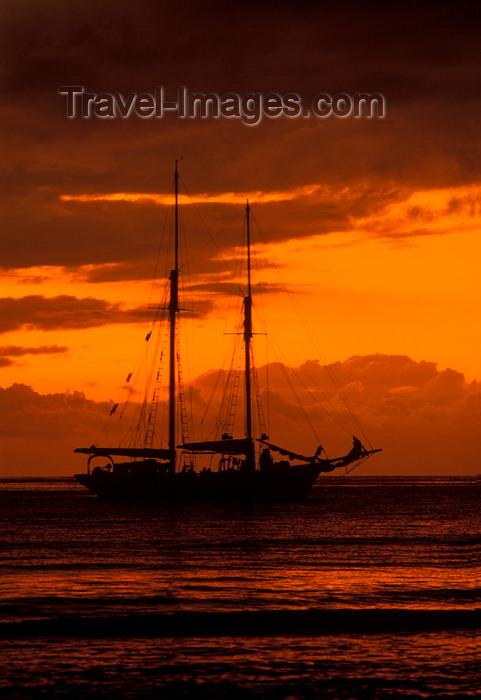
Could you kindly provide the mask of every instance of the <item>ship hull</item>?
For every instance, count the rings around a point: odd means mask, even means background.
[[[178,502],[202,502],[237,501],[244,502],[301,501],[307,498],[321,470],[319,466],[314,464],[304,464],[271,469],[267,471],[257,470],[251,471],[233,470],[178,473],[172,474],[159,471],[151,473],[138,473],[135,466],[126,473],[100,470],[85,474],[75,474],[77,481],[104,500]]]

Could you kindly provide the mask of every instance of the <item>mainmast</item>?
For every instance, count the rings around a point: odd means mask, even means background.
[[[250,208],[248,200],[246,206],[247,251],[247,294],[244,298],[244,335],[245,357],[245,420],[246,424],[245,429],[248,446],[246,456],[246,464],[249,469],[255,469],[255,460],[253,436],[252,423],[251,379],[251,341],[253,333],[252,330],[252,305],[251,272],[250,237]]]
[[[178,159],[175,164],[174,184],[175,182],[175,213],[174,236],[174,268],[170,273],[170,290],[169,313],[170,336],[169,337],[169,438],[168,447],[169,453],[170,471],[175,473],[176,453],[176,341],[176,318],[179,311],[178,300],[178,278],[179,274],[178,265],[179,231],[178,208]]]

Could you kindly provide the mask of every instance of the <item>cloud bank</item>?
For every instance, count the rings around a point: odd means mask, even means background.
[[[2,52],[2,132],[9,135],[3,145],[2,266],[11,270],[45,265],[70,266],[137,263],[155,248],[159,219],[155,202],[168,196],[174,159],[183,156],[192,198],[208,211],[214,201],[229,209],[242,193],[257,193],[272,223],[264,232],[270,242],[347,230],[357,223],[379,237],[414,236],[434,232],[411,195],[436,188],[468,188],[481,180],[481,157],[477,121],[481,67],[478,31],[480,12],[474,5],[411,6],[370,3],[369,10],[355,2],[284,5],[203,2],[195,6],[184,2],[124,1],[105,5],[92,0],[36,3],[6,0],[1,8]],[[306,99],[319,92],[380,92],[385,96],[388,112],[385,120],[269,120],[251,128],[224,120],[100,120],[68,121],[57,87],[66,84],[82,85],[94,91],[140,92],[161,84],[175,95],[178,85],[209,92],[297,92]],[[405,202],[412,216],[387,210],[398,201]],[[311,192],[312,206],[305,207],[301,193]],[[286,201],[269,201],[273,194],[295,197]]]
[[[144,321],[147,317],[147,309],[142,307],[137,309],[125,310],[118,304],[112,304],[104,300],[90,298],[78,299],[72,296],[65,295],[49,298],[38,295],[31,295],[21,298],[6,298],[0,299],[0,334],[21,328],[29,330],[35,329],[47,331],[61,329],[81,329],[106,325],[114,323],[132,323]]]
[[[259,369],[259,383],[266,411],[266,381],[268,373],[271,396],[269,401],[270,435],[273,442],[308,453],[314,452],[319,438],[330,456],[341,454],[349,447],[352,433],[358,435],[361,428],[374,447],[382,447],[383,452],[367,462],[359,474],[474,474],[479,472],[479,427],[481,419],[481,383],[467,383],[461,373],[451,369],[439,370],[433,362],[416,362],[405,356],[373,355],[335,363],[325,368],[313,360],[295,369],[275,364]],[[0,391],[0,421],[2,437],[1,476],[49,475],[68,475],[85,468],[79,457],[73,454],[74,447],[95,443],[104,444],[120,439],[121,421],[108,417],[112,404],[89,401],[81,392],[41,395],[25,385],[17,384]],[[210,411],[203,420],[206,424],[217,410],[217,399],[210,400],[212,388],[218,381],[218,371],[200,376],[192,392],[187,387],[187,393],[192,399],[198,423],[210,401]],[[354,422],[342,397],[346,397],[359,423]],[[308,413],[316,435],[305,424],[304,411]],[[333,387],[330,375],[334,375],[342,394]],[[288,382],[296,387],[296,399],[288,389]],[[103,430],[110,431],[106,438]]]

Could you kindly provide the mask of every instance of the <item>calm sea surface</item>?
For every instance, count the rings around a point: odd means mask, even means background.
[[[30,482],[0,482],[0,698],[206,698],[287,698],[475,698],[481,686],[481,675],[477,669],[480,655],[481,546],[480,482],[472,478],[353,478],[324,480],[307,503],[257,506],[165,506],[104,503],[73,482],[58,480]]]

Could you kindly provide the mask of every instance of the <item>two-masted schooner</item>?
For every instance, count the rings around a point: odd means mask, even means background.
[[[225,432],[221,439],[177,444],[178,440],[176,428],[179,397],[176,348],[177,318],[179,311],[179,184],[178,164],[176,160],[174,179],[174,242],[173,267],[170,272],[168,310],[169,336],[168,439],[165,449],[148,446],[112,447],[94,446],[76,448],[75,452],[89,455],[87,472],[74,475],[77,481],[102,498],[120,500],[156,500],[168,503],[187,501],[297,501],[307,498],[319,474],[360,462],[379,450],[365,449],[357,438],[353,438],[353,446],[345,456],[331,459],[324,455],[321,447],[310,457],[273,445],[265,433],[254,435],[252,408],[253,402],[252,387],[251,345],[253,335],[252,310],[250,206],[246,205],[247,259],[247,290],[243,298],[244,394],[244,409],[245,431],[239,438]],[[194,455],[218,455],[218,462],[215,468],[195,469],[193,462]],[[94,466],[94,460],[99,457],[103,458],[103,466]],[[280,454],[278,461],[272,456],[272,452]]]

